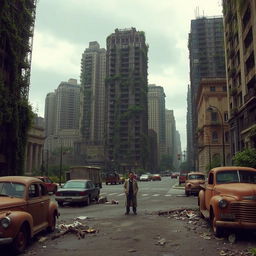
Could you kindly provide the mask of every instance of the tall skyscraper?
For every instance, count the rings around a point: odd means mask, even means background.
[[[45,110],[44,114],[45,120],[45,136],[47,137],[54,134],[56,127],[56,93],[54,92],[50,92],[52,93],[48,93],[45,100]]]
[[[100,145],[104,145],[104,130],[105,96],[105,89],[106,67],[106,51],[104,48],[100,48],[99,42],[90,42],[88,47],[84,52],[82,56],[81,65],[81,77],[80,75],[81,83],[81,108],[80,131],[83,138],[86,144]]]
[[[186,118],[187,122],[186,126],[187,130],[187,156],[186,156],[188,168],[191,169],[192,169],[193,163],[193,150],[194,152],[193,146],[193,142],[192,125],[192,108],[191,87],[192,86],[188,85],[187,98],[187,116]]]
[[[61,82],[56,91],[56,125],[55,130],[56,128],[56,134],[60,133],[62,130],[73,129],[79,129],[79,110],[80,104],[79,100],[80,96],[80,87],[77,83],[77,79],[69,79],[68,82]]]
[[[175,134],[176,130],[175,129],[175,120],[173,110],[167,110],[166,108],[165,112],[166,128],[166,153],[174,158],[175,157],[174,154],[174,146]]]
[[[224,46],[223,23],[223,17],[202,17],[191,21],[191,30],[189,34],[189,39],[188,46],[189,50],[190,66],[190,76],[191,92],[192,114],[192,124],[188,127],[192,127],[193,145],[193,149],[197,148],[195,135],[197,126],[197,119],[196,104],[197,93],[201,79],[203,78],[216,77],[220,78],[225,76],[225,67]],[[195,170],[195,161],[196,157],[195,152],[188,152],[188,155],[191,155],[193,160],[192,166],[191,168]]]
[[[121,30],[117,28],[107,39],[107,66],[106,89],[106,157],[107,161],[106,165],[110,168],[114,167],[119,168],[128,169],[142,167],[146,169],[148,145],[148,121],[147,88],[147,52],[148,48],[145,42],[145,37],[144,32],[138,31],[134,28]]]
[[[223,5],[225,39],[226,62],[227,70],[228,97],[229,119],[230,130],[231,156],[245,148],[256,148],[256,65],[256,0],[238,1],[230,1],[224,0]]]
[[[166,133],[165,112],[165,95],[163,87],[152,84],[148,86],[148,128],[153,130],[157,133],[158,155],[158,162],[159,164],[161,160],[161,156],[162,156],[166,154]]]

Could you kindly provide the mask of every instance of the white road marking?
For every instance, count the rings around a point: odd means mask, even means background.
[[[169,194],[164,195],[167,197],[171,197],[173,195]]]
[[[122,193],[117,196],[124,196],[125,194],[126,193]]]
[[[110,194],[108,195],[110,196],[118,194],[116,193],[112,193]]]
[[[148,196],[148,194],[142,194],[142,196]]]
[[[152,195],[152,196],[156,197],[160,195],[161,194],[156,194]]]

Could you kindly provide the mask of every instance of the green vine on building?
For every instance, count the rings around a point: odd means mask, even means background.
[[[30,61],[28,57],[31,51],[29,42],[32,35],[31,31],[33,31],[35,12],[35,1],[27,0],[14,1],[2,0],[0,4],[0,157],[0,175],[23,175],[25,151],[28,135],[28,131],[32,124],[33,116],[32,108],[28,101],[28,95],[30,72]]]

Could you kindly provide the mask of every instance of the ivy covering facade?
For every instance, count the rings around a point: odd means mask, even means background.
[[[33,30],[35,15],[36,1],[28,0],[1,0],[0,3],[0,176],[5,175],[23,175],[24,160],[28,129],[30,128],[33,117],[32,109],[28,101],[28,91],[29,89],[31,50],[30,40],[33,35]]]

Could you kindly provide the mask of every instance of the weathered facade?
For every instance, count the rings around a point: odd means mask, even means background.
[[[148,48],[145,41],[145,36],[143,32],[138,31],[134,28],[121,30],[117,28],[107,39],[107,60],[106,95],[106,148],[106,164],[107,168],[113,168],[132,169],[140,167],[146,168],[148,145],[148,116],[147,93],[147,52]]]
[[[255,62],[256,58],[256,1],[252,0],[240,1],[232,1],[224,0],[223,3],[224,23],[225,41],[225,46],[227,73],[228,97],[229,121],[231,132],[231,156],[245,148],[256,148],[256,66]]]

